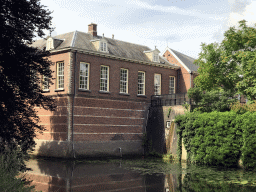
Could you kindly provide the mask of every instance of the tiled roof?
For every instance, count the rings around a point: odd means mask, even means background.
[[[108,51],[109,53],[107,54],[111,55],[124,58],[146,62],[151,62],[148,58],[144,52],[145,51],[152,51],[149,47],[141,45],[131,43],[109,38],[104,37],[107,42]],[[73,48],[80,49],[88,51],[92,51],[96,52],[97,51],[93,45],[91,41],[92,40],[100,39],[103,37],[101,36],[93,37],[91,34],[77,31],[73,32],[71,32],[64,34],[58,35],[52,38],[60,39],[64,40],[63,41],[59,46],[54,49],[56,50],[60,50],[66,48]],[[42,49],[47,46],[46,45],[46,39],[41,39],[36,41],[31,45]],[[159,55],[159,57],[160,63],[165,65],[178,67],[177,66],[177,65],[169,63],[166,59]]]
[[[193,63],[195,59],[191,57],[177,51],[169,48],[181,61],[185,64],[190,71],[195,72],[198,70],[199,66],[198,66]]]

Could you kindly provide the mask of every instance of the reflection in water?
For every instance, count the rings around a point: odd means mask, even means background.
[[[222,170],[204,167],[180,165],[178,164],[169,164],[154,160],[150,161],[138,160],[129,161],[125,160],[105,162],[81,162],[53,160],[46,160],[41,159],[37,160],[30,160],[27,165],[29,167],[33,170],[27,173],[26,178],[33,180],[32,185],[36,185],[35,189],[38,191],[61,192],[91,191],[96,192],[101,191],[144,192],[167,192],[220,191],[233,191],[237,192],[244,191],[256,191],[256,177],[255,172],[244,172],[243,170],[235,169]]]
[[[122,163],[89,163],[91,164],[81,163],[65,162],[45,160],[30,160],[27,166],[33,169],[27,173],[26,178],[33,180],[32,185],[35,185],[35,189],[39,191],[50,191],[48,192],[56,191],[60,192],[75,191],[91,191],[95,192],[100,191],[124,191],[143,192],[147,191],[151,192],[160,191],[164,191],[164,174],[142,175],[137,172],[123,168]]]

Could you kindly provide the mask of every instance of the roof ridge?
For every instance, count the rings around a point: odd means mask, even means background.
[[[192,57],[180,52],[173,49],[169,48],[170,49],[173,51],[178,52],[178,53],[183,55],[187,57],[190,57],[192,59],[196,60],[196,59]]]

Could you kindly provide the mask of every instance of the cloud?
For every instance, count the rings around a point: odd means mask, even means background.
[[[252,0],[250,4],[246,4],[246,6],[245,6],[240,9],[236,9],[231,12],[228,18],[228,23],[226,24],[230,27],[234,26],[238,26],[238,21],[242,20],[246,20],[248,25],[251,26],[255,24],[256,22],[256,11],[255,13],[256,7],[256,2]],[[238,6],[240,2],[236,1],[234,6]]]

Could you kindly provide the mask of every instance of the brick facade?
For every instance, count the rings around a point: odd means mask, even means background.
[[[52,75],[55,79],[46,94],[54,97],[56,101],[57,109],[53,112],[38,109],[38,113],[41,121],[40,124],[45,126],[46,130],[41,134],[37,134],[37,145],[34,153],[38,155],[62,157],[98,156],[107,155],[120,155],[120,148],[123,155],[134,154],[143,154],[142,141],[143,134],[145,130],[146,119],[151,96],[154,94],[154,73],[161,74],[161,94],[169,94],[169,76],[173,76],[177,79],[177,70],[135,63],[107,58],[76,52],[69,51],[59,54],[54,54],[49,58],[54,64],[51,70],[56,71],[56,64],[60,61],[64,61],[64,90],[56,90],[56,72]],[[89,76],[89,91],[79,90],[79,72],[80,62],[84,62],[89,63],[90,67]],[[100,65],[109,66],[109,93],[103,93],[99,92],[100,86]],[[129,73],[128,82],[128,94],[120,94],[120,68],[128,69]],[[145,96],[137,96],[138,71],[145,71]]]
[[[108,38],[97,36],[97,24],[90,24],[88,28],[88,33],[78,32],[77,31],[57,36],[52,39],[62,43],[58,47],[50,48],[51,55],[48,59],[54,63],[50,68],[54,71],[53,78],[53,84],[43,93],[55,99],[57,108],[54,112],[46,111],[42,109],[38,108],[38,114],[41,120],[40,124],[45,126],[43,133],[38,133],[36,139],[37,144],[35,149],[34,154],[45,156],[65,157],[104,156],[136,155],[143,154],[142,142],[145,131],[151,98],[154,93],[154,88],[155,74],[161,74],[161,94],[169,94],[169,89],[170,77],[175,78],[175,93],[185,93],[191,86],[191,75],[171,53],[166,52],[163,57],[159,56],[159,58],[153,61],[152,57],[159,53],[158,49],[152,50],[145,46],[125,42]],[[89,64],[89,89],[79,89],[80,73],[80,62]],[[120,93],[120,69],[128,69],[128,93]],[[108,66],[108,91],[100,91],[101,66]],[[57,65],[60,61],[64,63],[64,88],[57,89]],[[145,72],[145,95],[138,95],[138,72]],[[38,40],[32,45],[36,47],[46,47],[46,40]],[[107,43],[107,51],[97,49]],[[97,44],[98,48],[94,46]]]

